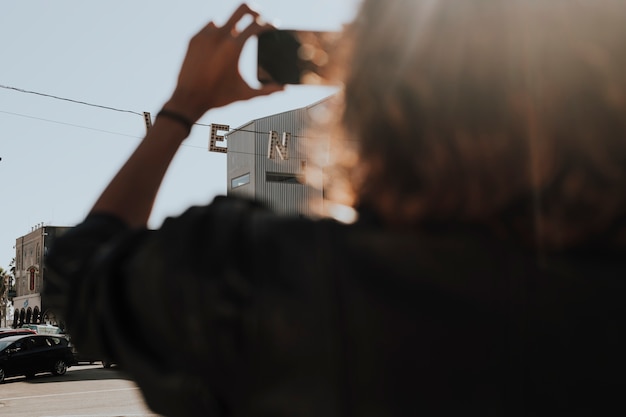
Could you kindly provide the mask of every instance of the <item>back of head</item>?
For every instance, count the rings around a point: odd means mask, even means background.
[[[364,0],[360,13],[349,30],[350,49],[345,85],[342,130],[352,157],[338,160],[339,184],[348,184],[355,204],[373,208],[389,225],[420,227],[431,222],[460,222],[479,223],[533,245],[556,249],[578,244],[608,231],[626,209],[626,50],[626,2],[611,0],[471,0]]]

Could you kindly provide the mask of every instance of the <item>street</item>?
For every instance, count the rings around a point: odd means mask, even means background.
[[[4,384],[0,384],[0,416],[15,417],[100,417],[115,416],[136,417],[159,416],[148,409],[135,383],[127,378],[123,371],[116,368],[104,369],[99,362],[92,365],[74,365],[64,376],[53,376],[49,374],[40,374],[29,380],[23,377],[7,378]]]

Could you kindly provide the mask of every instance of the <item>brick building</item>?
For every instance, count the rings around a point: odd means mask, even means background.
[[[58,321],[42,294],[43,286],[45,285],[47,273],[44,261],[47,254],[48,249],[56,237],[67,231],[70,227],[62,227],[38,225],[29,233],[16,239],[15,276],[15,295],[13,299],[14,312],[13,327],[19,327],[24,324],[48,324],[59,325]]]

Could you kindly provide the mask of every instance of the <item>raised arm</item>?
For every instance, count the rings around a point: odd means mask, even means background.
[[[272,93],[283,89],[278,85],[265,85],[255,90],[243,80],[238,68],[240,55],[246,41],[270,26],[258,23],[258,14],[243,3],[222,27],[218,27],[211,21],[190,40],[187,53],[182,65],[175,90],[158,115],[154,124],[138,147],[104,190],[93,207],[90,213],[105,213],[115,215],[132,227],[141,227],[146,225],[163,178],[180,145],[188,135],[192,125],[208,110],[227,105],[234,102]],[[251,16],[254,20],[241,31],[237,30],[236,24],[246,16]]]

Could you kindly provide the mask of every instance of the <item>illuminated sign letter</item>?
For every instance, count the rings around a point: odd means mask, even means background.
[[[275,131],[269,131],[268,154],[267,159],[276,159],[276,154],[277,152],[281,160],[288,160],[288,145],[291,137],[291,133],[283,132],[282,141],[279,141],[278,137],[278,133]]]
[[[143,112],[144,119],[146,128],[146,130],[148,130],[152,127],[152,123],[151,114],[148,112]]]
[[[218,135],[218,131],[223,131],[228,132],[230,129],[229,125],[211,124],[211,133],[209,147],[209,152],[227,153],[227,146],[221,147],[217,147],[217,142],[224,142],[224,136]]]

